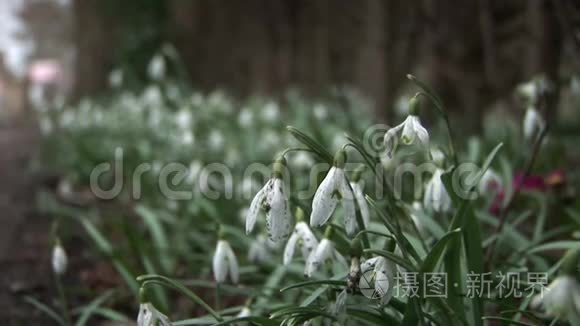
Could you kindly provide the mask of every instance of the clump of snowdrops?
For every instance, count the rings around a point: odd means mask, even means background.
[[[576,226],[564,223],[560,228],[548,224],[550,196],[522,188],[525,181],[546,144],[547,125],[538,107],[544,92],[549,91],[542,82],[534,81],[521,87],[527,102],[520,148],[513,145],[470,143],[468,153],[459,152],[455,146],[461,143],[447,114],[442,100],[424,84],[409,76],[419,92],[408,101],[408,114],[400,124],[383,130],[381,151],[370,152],[361,129],[348,129],[332,147],[325,136],[326,118],[322,119],[321,128],[287,127],[285,131],[254,137],[247,149],[270,163],[270,176],[259,186],[253,188],[254,198],[233,200],[235,209],[222,208],[229,202],[202,199],[165,211],[141,205],[136,209],[149,229],[159,263],[152,265],[148,256],[142,256],[145,274],[132,281],[123,260],[114,260],[139,302],[138,325],[225,325],[246,322],[262,325],[390,324],[395,325],[483,325],[487,320],[523,325],[534,325],[546,322],[577,324],[580,314],[580,286],[577,280],[580,242],[569,239]],[[403,187],[402,193],[396,192],[393,183],[396,167],[408,162],[433,164],[428,178],[417,187]],[[528,273],[542,274],[546,279],[524,295],[502,296],[499,275],[518,275],[514,286],[520,290],[529,285]],[[166,290],[176,291],[202,311],[194,318],[180,320]],[[298,195],[301,182],[316,163],[326,166],[316,178],[316,190],[307,198]],[[199,155],[205,158],[218,143],[225,147],[257,129],[253,127],[223,137],[221,142],[206,132],[209,151]],[[428,295],[423,290],[427,284],[427,275],[445,275],[445,295]],[[453,184],[453,176],[464,163],[476,163],[460,194]],[[173,251],[194,251],[199,255],[186,255],[185,266],[201,263],[205,268],[176,273],[175,269],[185,263],[173,259]],[[176,123],[159,135],[172,138],[167,144],[190,139]],[[247,118],[244,109],[237,115],[239,124],[254,123],[267,111],[268,101],[257,114]],[[488,277],[486,294],[474,295],[473,279],[467,276]],[[181,239],[163,230],[169,225],[179,225],[187,239]],[[421,116],[427,110],[435,110],[437,120],[424,125]],[[509,159],[526,149],[524,164],[520,168]],[[401,283],[408,285],[410,281],[421,291],[400,294]],[[114,252],[110,244],[99,237],[98,246],[108,255]],[[515,169],[524,169],[523,181],[511,182]],[[184,225],[174,217],[181,214],[197,216]],[[288,140],[272,144],[254,152],[273,137]],[[94,236],[95,228],[87,218],[81,222]],[[309,162],[308,166],[295,165],[293,161],[297,156]],[[150,148],[147,152],[162,157],[164,149]],[[444,132],[439,135],[428,126],[442,125]],[[565,255],[545,255],[552,250],[567,251]],[[568,210],[571,219],[579,217],[578,211]],[[275,116],[272,121],[282,124],[282,116]],[[214,157],[228,158],[227,152],[221,152]],[[136,243],[145,252],[145,240]],[[201,216],[211,216],[200,224]]]

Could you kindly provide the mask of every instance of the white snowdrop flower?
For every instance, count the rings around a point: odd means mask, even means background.
[[[335,210],[339,200],[342,204],[344,215],[344,221],[346,230],[349,236],[353,235],[357,232],[358,228],[356,220],[356,211],[353,194],[344,171],[344,167],[346,160],[346,154],[344,150],[340,150],[336,154],[333,165],[324,179],[319,186],[314,196],[312,206],[312,212],[310,218],[310,226],[319,227],[327,223]]]
[[[160,54],[156,54],[151,60],[148,65],[147,72],[148,72],[148,76],[153,80],[157,80],[157,81],[161,80],[165,77],[166,71],[166,65],[164,57]]]
[[[365,229],[370,225],[370,210],[363,191],[363,183],[359,181],[360,182],[351,182],[350,184],[357,204],[359,208],[364,225]]]
[[[250,245],[248,252],[248,260],[253,263],[257,264],[271,261],[272,257],[269,250],[269,245],[267,244],[268,240],[265,236],[259,235]]]
[[[279,120],[280,112],[279,106],[276,102],[270,101],[263,108],[262,117],[264,121],[269,122],[271,123],[276,121]]]
[[[544,292],[535,296],[532,302],[532,306],[543,306],[548,314],[552,316],[569,320],[579,320],[580,314],[580,286],[575,278],[569,275],[560,275],[553,282],[548,285]]]
[[[544,120],[534,107],[530,106],[526,111],[523,121],[523,132],[525,139],[530,140],[534,140],[535,136],[536,138],[540,132],[545,126],[545,122]]]
[[[430,152],[431,156],[432,159],[435,164],[442,167],[445,160],[445,154],[438,148],[431,148]]]
[[[220,131],[216,130],[212,130],[209,135],[208,138],[208,144],[211,150],[216,151],[216,152],[222,150],[224,146],[225,142],[224,136],[223,135]]]
[[[244,108],[239,112],[238,117],[238,122],[241,127],[245,128],[249,128],[253,123],[253,114],[251,110],[247,108]]]
[[[319,120],[325,120],[328,116],[328,111],[326,107],[324,105],[320,104],[316,104],[313,109],[314,113],[314,116]]]
[[[283,174],[286,163],[284,158],[280,158],[274,162],[272,176],[266,183],[263,188],[258,191],[251,203],[246,220],[246,233],[249,234],[253,229],[260,211],[264,211],[266,216],[266,226],[269,238],[274,242],[278,242],[285,239],[289,236],[290,232],[291,215],[289,207],[289,201],[284,189]]]
[[[395,283],[394,283],[397,270],[395,265],[382,256],[371,258],[361,263],[361,269],[362,277],[366,278],[364,281],[369,285],[374,287],[374,291],[372,294],[373,298],[380,298],[382,304],[387,304],[393,296]],[[368,272],[372,270],[372,274]]]
[[[52,255],[52,264],[53,272],[58,275],[63,275],[66,271],[68,263],[68,259],[66,253],[64,249],[61,245],[59,241],[57,241],[57,242],[53,248]]]
[[[190,131],[185,131],[182,136],[181,140],[182,144],[187,145],[192,145],[194,142],[194,138],[195,140],[193,133]]]
[[[298,221],[293,232],[285,246],[283,257],[283,261],[284,265],[288,265],[292,260],[295,251],[297,247],[299,248],[303,259],[307,260],[311,253],[318,245],[318,241],[316,237],[309,227],[301,218],[303,215],[302,209],[298,209],[297,216]]]
[[[538,94],[538,89],[537,84],[534,79],[530,81],[522,84],[518,85],[516,92],[518,93],[529,101],[529,104],[532,104],[536,103],[537,98]]]
[[[146,302],[147,303],[141,303],[137,320],[137,326],[159,326],[157,325],[166,326],[171,326],[172,324],[168,317],[159,311],[150,303]]]
[[[230,279],[234,284],[238,283],[239,279],[239,268],[237,259],[228,241],[220,239],[217,244],[215,253],[213,257],[213,268],[214,278],[217,283],[224,283],[228,275]]]
[[[418,113],[419,100],[414,96],[409,102],[409,114],[403,123],[402,123],[397,126],[390,129],[385,133],[384,142],[387,156],[391,157],[397,146],[399,139],[403,144],[408,145],[418,143],[427,148],[429,141],[429,135],[426,129],[421,125]]]
[[[281,143],[281,138],[277,132],[273,130],[269,129],[263,132],[261,136],[261,139],[258,145],[259,145],[260,150],[267,151],[271,150],[272,149],[279,148]]]
[[[493,169],[489,168],[483,175],[478,185],[478,189],[480,194],[484,194],[490,191],[496,192],[503,187],[503,183],[501,178]]]
[[[151,85],[145,89],[143,95],[142,93],[142,97],[145,103],[150,106],[157,106],[161,104],[163,100],[163,96],[161,91],[159,87],[155,85]]]
[[[175,121],[178,127],[182,129],[186,130],[191,128],[192,120],[192,113],[190,110],[186,109],[180,109],[175,116]]]
[[[423,200],[423,204],[425,208],[432,210],[436,212],[446,212],[450,211],[451,207],[451,199],[442,181],[441,182],[441,177],[444,171],[441,169],[437,169],[433,174],[431,179],[426,186]]]
[[[298,168],[306,169],[310,168],[315,164],[315,160],[313,159],[311,155],[304,151],[299,151],[295,154],[291,156],[290,164]]]
[[[123,83],[124,78],[122,70],[118,69],[114,69],[109,75],[108,82],[109,82],[109,86],[113,88],[119,88]]]
[[[329,238],[332,231],[332,228],[329,227],[326,232],[325,237],[320,241],[316,247],[310,254],[307,259],[304,273],[306,277],[310,277],[318,270],[321,265],[327,261],[336,261],[343,265],[347,266],[347,263],[343,256],[335,249],[334,244]]]
[[[243,307],[241,311],[236,315],[237,318],[250,317],[252,315],[251,311],[249,307],[245,306],[246,307]]]

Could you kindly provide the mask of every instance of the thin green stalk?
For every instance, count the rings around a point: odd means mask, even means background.
[[[66,325],[72,325],[71,317],[69,312],[68,309],[68,304],[65,291],[63,286],[61,277],[59,275],[55,275],[55,281],[58,293],[63,316],[64,316],[64,320]]]
[[[220,283],[216,283],[215,290],[215,302],[214,307],[215,305],[215,310],[219,311],[220,310],[221,302],[220,303],[221,299]]]

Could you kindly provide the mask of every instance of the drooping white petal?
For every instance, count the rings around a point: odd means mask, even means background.
[[[295,230],[289,238],[286,244],[283,255],[283,263],[284,265],[288,265],[291,261],[294,255],[295,248],[299,239],[298,231],[295,228]]]
[[[139,314],[137,320],[137,326],[157,326],[159,322],[163,326],[171,326],[171,322],[168,317],[159,311],[150,303],[141,303]]]
[[[290,232],[291,215],[289,207],[289,202],[287,197],[284,192],[282,179],[275,178],[266,194],[266,204],[267,208],[266,213],[266,224],[269,236],[272,241],[276,242],[284,240],[289,236]]]
[[[146,303],[141,303],[139,309],[139,313],[137,319],[137,326],[143,326],[151,324],[151,312],[148,308]]]
[[[314,196],[312,206],[312,212],[310,218],[310,226],[318,227],[326,223],[336,208],[338,201],[336,194],[338,182],[343,174],[339,173],[342,169],[333,166],[329,171],[327,175],[318,188]]]
[[[524,137],[529,140],[532,140],[543,127],[545,123],[543,119],[534,107],[529,107],[526,111],[523,122],[523,129]]]
[[[273,181],[269,179],[265,186],[261,189],[260,189],[253,199],[247,213],[246,222],[246,234],[249,234],[253,229],[255,225],[259,212],[262,207],[262,203],[263,203],[266,196],[266,192],[270,187]]]
[[[356,215],[356,206],[354,202],[355,198],[348,181],[344,176],[340,182],[340,187],[341,201],[343,209],[345,227],[348,237],[354,237],[358,230],[358,225]]]
[[[433,174],[431,179],[426,186],[424,197],[424,206],[431,209],[436,212],[448,212],[451,208],[451,199],[441,179],[441,175],[443,174],[443,170],[437,169]]]
[[[236,317],[241,318],[245,317],[249,317],[251,316],[251,312],[250,308],[246,307],[244,307],[237,315]]]
[[[414,131],[421,145],[427,147],[429,143],[429,135],[427,130],[421,125],[419,117],[415,117],[414,122]]]
[[[239,267],[237,259],[231,247],[227,241],[226,243],[226,254],[228,265],[230,277],[231,281],[235,284],[237,284],[239,280]]]
[[[394,282],[396,271],[395,267],[391,262],[387,261],[384,257],[380,257],[380,258],[375,266],[375,290],[380,295],[382,304],[387,304],[393,296]]]
[[[324,238],[318,245],[314,251],[310,255],[308,258],[305,271],[305,275],[310,278],[314,272],[318,270],[319,266],[323,264],[326,260],[330,258],[334,250],[334,247],[331,241],[325,238]]]
[[[370,212],[369,207],[364,195],[361,182],[356,183],[352,182],[351,185],[356,202],[359,208],[364,225],[366,230],[370,223]]]
[[[217,244],[215,253],[214,254],[212,263],[214,278],[217,283],[223,283],[226,279],[228,270],[227,261],[227,248],[229,245],[225,240],[219,240]]]
[[[307,259],[312,251],[318,246],[318,241],[316,237],[309,227],[305,222],[298,222],[295,227],[300,239],[299,240],[298,244],[300,247],[303,259]]]
[[[269,250],[268,241],[263,235],[260,235],[252,242],[248,251],[248,260],[254,263],[261,263],[270,261],[270,254]]]
[[[54,246],[52,254],[52,267],[55,274],[60,275],[64,274],[66,270],[68,263],[68,259],[63,247],[59,244],[58,244]]]
[[[363,273],[368,272],[370,270],[374,270],[375,266],[380,258],[381,257],[374,257],[369,259],[368,259],[361,263],[361,273]]]
[[[405,122],[403,122],[403,123],[397,126],[390,129],[386,132],[384,136],[383,141],[385,148],[385,152],[388,159],[392,158],[392,155],[396,148],[398,144],[398,137],[397,135],[400,130],[404,127]]]
[[[551,283],[548,286],[543,293],[535,296],[532,301],[532,306],[543,306],[549,315],[571,321],[576,321],[580,316],[579,304],[580,296],[580,286],[573,276],[564,275],[558,277]]]

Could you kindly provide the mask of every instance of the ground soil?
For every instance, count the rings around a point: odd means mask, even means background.
[[[29,295],[48,303],[53,303],[54,293],[50,263],[50,244],[49,235],[50,221],[47,217],[37,213],[35,206],[35,195],[39,182],[30,169],[30,161],[37,156],[39,148],[39,134],[33,123],[17,117],[10,118],[4,117],[0,122],[0,272],[0,325],[53,325],[42,313],[23,301],[24,296]]]

